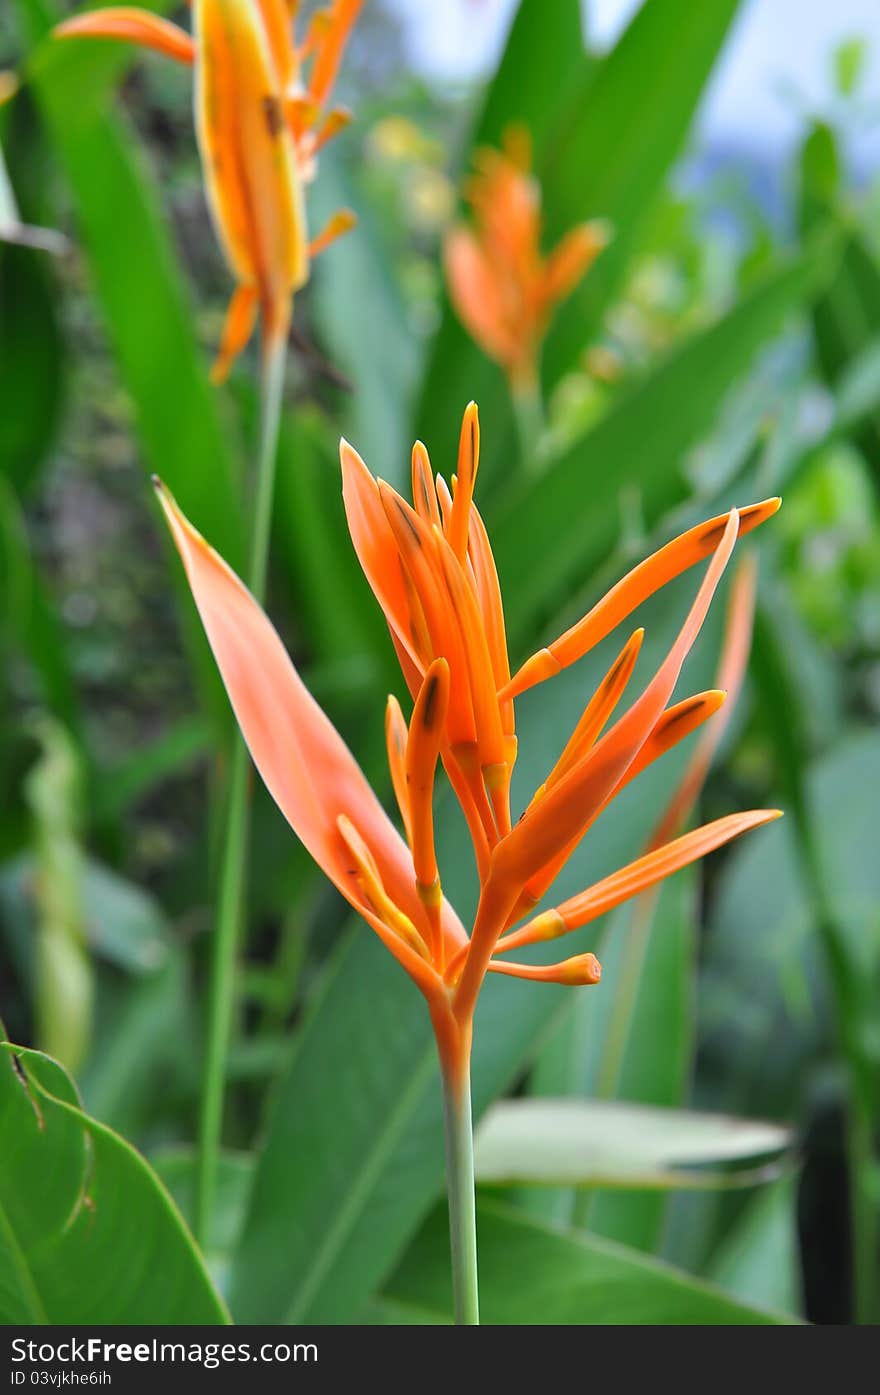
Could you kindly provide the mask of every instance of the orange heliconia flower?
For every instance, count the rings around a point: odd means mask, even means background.
[[[316,152],[350,120],[348,112],[327,105],[348,36],[364,0],[336,0],[313,16],[301,42],[294,40],[295,0],[193,0],[193,37],[173,23],[134,7],[111,7],[75,17],[55,27],[55,36],[111,38],[135,42],[195,68],[195,121],[208,199],[219,238],[237,283],[228,311],[213,379],[221,381],[251,336],[258,310],[261,314],[264,349],[287,337],[293,295],[308,279],[310,260],[353,224],[353,215],[345,209],[336,214],[317,238],[309,241],[303,188],[314,177]]]
[[[412,461],[414,507],[372,474],[349,444],[341,443],[344,503],[355,550],[388,623],[414,703],[408,722],[394,697],[385,710],[388,759],[405,838],[395,829],[339,735],[304,687],[267,617],[241,582],[184,517],[162,485],[160,497],[242,733],[269,791],[311,854],[415,981],[428,1001],[444,1069],[453,1076],[467,1069],[475,1001],[487,971],[550,983],[596,984],[601,967],[589,952],[548,965],[513,962],[502,955],[579,928],[734,837],[779,815],[773,809],[730,815],[661,845],[559,906],[532,914],[560,869],[601,812],[634,777],[717,711],[725,696],[716,689],[670,704],[672,693],[737,539],[777,511],[776,499],[724,514],[691,529],[633,569],[572,628],[510,675],[500,590],[486,530],[472,498],[479,457],[479,423],[473,403],[465,413],[452,489],[432,473],[424,446],[415,445]],[[643,632],[636,629],[596,690],[558,759],[516,823],[511,816],[510,782],[517,751],[513,705],[517,694],[575,662],[667,582],[707,557],[709,565],[687,617],[664,661],[626,712],[608,726],[634,669]],[[437,763],[442,762],[469,824],[481,885],[479,905],[469,935],[443,895],[434,838],[433,793]]]
[[[538,355],[554,307],[571,293],[608,240],[608,225],[600,221],[586,222],[569,231],[545,259],[541,251],[541,193],[532,172],[529,133],[523,128],[511,128],[505,135],[503,152],[483,147],[474,156],[475,171],[464,190],[473,212],[473,225],[458,223],[447,236],[443,253],[451,301],[461,321],[486,354],[502,366],[515,388],[529,388],[536,378]]]

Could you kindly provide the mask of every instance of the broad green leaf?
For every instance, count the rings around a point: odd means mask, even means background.
[[[708,1278],[743,1301],[755,1302],[792,1313],[801,1311],[802,1301],[799,1289],[799,1264],[796,1217],[796,1186],[793,1177],[781,1178],[746,1201],[741,1212],[714,1253],[706,1270]]]
[[[715,323],[674,350],[643,382],[629,391],[585,436],[548,464],[539,476],[514,484],[499,502],[493,540],[501,579],[527,576],[529,584],[518,587],[510,628],[515,645],[570,587],[583,584],[614,549],[620,530],[623,501],[638,507],[643,520],[650,528],[661,514],[690,495],[686,472],[686,454],[709,431],[732,383],[744,372],[760,346],[779,330],[833,263],[834,243],[823,241],[818,247],[780,266]]]
[[[530,1098],[509,1100],[494,1104],[481,1122],[475,1137],[475,1171],[478,1182],[510,1186],[518,1183],[588,1187],[659,1188],[724,1185],[736,1181],[736,1173],[703,1170],[703,1166],[750,1162],[757,1166],[777,1158],[790,1145],[790,1132],[778,1124],[608,1100]]]
[[[738,1302],[719,1289],[684,1272],[609,1241],[583,1233],[547,1227],[497,1203],[485,1201],[478,1207],[481,1319],[487,1325],[752,1325],[797,1323],[796,1318]],[[388,1283],[383,1299],[435,1313],[437,1321],[445,1320],[451,1311],[447,1218],[440,1207],[432,1215]]]
[[[595,68],[590,84],[553,141],[544,180],[547,191],[548,234],[554,238],[585,217],[606,217],[614,228],[613,241],[560,313],[546,345],[545,378],[553,384],[600,328],[602,316],[618,290],[669,169],[682,150],[703,91],[739,9],[738,0],[711,0],[696,6],[688,0],[649,0],[643,3],[609,55]]]
[[[62,400],[63,372],[63,343],[57,313],[57,291],[48,254],[30,247],[5,244],[0,237],[0,472],[20,490],[31,488],[56,433]]]
[[[792,818],[787,818],[733,850],[721,874],[713,902],[699,1003],[704,1081],[714,1100],[728,1108],[774,1114],[790,1110],[804,1079],[805,1065],[817,1058],[829,1036],[828,971],[818,936],[818,908],[803,874]],[[859,729],[805,771],[803,798],[815,841],[815,853],[847,969],[848,1000],[844,1031],[865,1060],[873,1059],[874,986],[880,960],[880,882],[877,859],[873,856],[875,792],[880,775],[880,744],[874,732]]]
[[[148,1164],[125,1140],[83,1112],[70,1079],[52,1059],[5,1042],[0,1045],[0,1252],[0,1316],[5,1323],[94,1324],[223,1324],[228,1317],[178,1212]]]

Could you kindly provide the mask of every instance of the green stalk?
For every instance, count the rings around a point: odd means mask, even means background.
[[[240,940],[247,864],[249,820],[248,795],[249,761],[245,744],[236,731],[232,750],[216,928],[213,940],[206,1049],[199,1126],[194,1231],[197,1240],[204,1246],[213,1205],[221,1133],[228,1053],[234,1013],[234,981],[237,950]],[[286,337],[278,336],[266,350],[262,362],[260,436],[255,501],[247,580],[251,593],[262,603],[265,591],[283,389]]]
[[[517,383],[511,387],[512,402],[520,445],[524,474],[535,474],[540,470],[541,448],[545,427],[544,412],[541,398],[539,378],[536,374],[534,378]]]
[[[447,1183],[455,1324],[460,1325],[479,1325],[479,1315],[473,1141],[469,1064],[459,1077],[442,1070],[447,1170]]]

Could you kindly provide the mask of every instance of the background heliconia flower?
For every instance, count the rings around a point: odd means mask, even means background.
[[[498,956],[579,928],[741,833],[779,816],[776,810],[761,810],[724,817],[662,845],[561,905],[532,917],[532,912],[598,815],[633,778],[717,711],[725,694],[714,690],[668,705],[685,659],[694,642],[737,539],[777,511],[776,499],[711,519],[693,528],[633,569],[581,621],[510,676],[501,596],[489,541],[472,497],[479,458],[479,424],[474,403],[465,412],[453,491],[433,475],[423,445],[413,448],[413,506],[372,475],[348,443],[341,443],[344,503],[357,555],[385,615],[415,704],[409,723],[392,697],[386,713],[387,758],[407,840],[397,834],[342,740],[304,687],[263,610],[160,486],[160,496],[208,636],[247,744],[269,791],[314,858],[409,973],[428,1000],[445,1076],[460,1080],[467,1074],[474,1006],[486,971],[556,983],[596,984],[601,970],[592,953],[581,953],[553,965],[520,964]],[[514,698],[576,661],[660,587],[706,557],[710,564],[682,629],[654,676],[625,714],[605,730],[633,671],[643,631],[636,631],[596,691],[559,759],[516,823],[510,814],[510,780],[516,757]],[[443,896],[433,831],[432,800],[437,761],[441,759],[469,824],[482,894],[469,937]]]
[[[195,122],[207,195],[218,236],[237,283],[227,316],[213,378],[221,381],[251,336],[258,311],[261,315],[264,350],[287,335],[293,294],[308,280],[310,260],[353,224],[353,214],[341,209],[316,238],[309,239],[304,189],[315,174],[317,151],[349,122],[348,112],[327,106],[344,48],[364,0],[337,0],[314,16],[301,41],[296,41],[292,27],[297,8],[281,0],[193,0],[193,36],[166,20],[133,7],[111,7],[72,18],[55,28],[55,36],[126,39],[195,67]]]
[[[546,257],[541,248],[541,190],[532,170],[530,139],[526,128],[516,127],[506,130],[503,151],[485,147],[474,154],[474,170],[464,189],[473,214],[472,223],[458,222],[448,234],[444,248],[444,259],[450,298],[461,321],[484,352],[504,369],[514,388],[529,388],[536,377],[539,353],[555,307],[572,292],[609,239],[608,225],[595,219],[571,229]]]

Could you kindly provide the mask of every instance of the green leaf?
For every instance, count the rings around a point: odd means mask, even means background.
[[[739,1303],[713,1286],[665,1264],[618,1245],[587,1234],[545,1226],[495,1202],[482,1202],[478,1207],[481,1319],[487,1325],[756,1325],[797,1322],[796,1318]],[[437,1322],[448,1320],[451,1308],[447,1219],[442,1208],[436,1209],[388,1283],[383,1299],[435,1313]]]
[[[750,1162],[763,1164],[778,1157],[790,1145],[790,1132],[781,1125],[707,1113],[649,1107],[619,1101],[533,1098],[508,1100],[492,1106],[478,1128],[475,1140],[475,1171],[478,1182],[510,1186],[518,1183],[588,1187],[657,1188],[722,1186],[736,1181],[736,1173],[703,1170],[703,1166]]]
[[[41,465],[55,437],[62,403],[63,371],[63,345],[57,313],[57,294],[47,253],[27,247],[4,244],[0,238],[0,473],[20,491],[32,488]]]
[[[622,503],[637,501],[643,522],[653,527],[660,515],[689,496],[692,489],[686,473],[686,454],[709,431],[733,382],[745,371],[759,347],[781,328],[833,262],[835,243],[824,241],[813,249],[779,267],[715,323],[674,350],[643,382],[628,392],[583,438],[549,463],[539,476],[513,484],[499,503],[493,539],[500,577],[528,576],[528,585],[519,588],[509,630],[514,641],[531,634],[539,617],[552,608],[566,592],[588,580],[604,558],[612,553],[619,534]],[[586,500],[584,508],[572,507],[573,500]]]
[[[559,314],[548,340],[545,357],[545,381],[554,384],[600,327],[603,314],[616,294],[670,167],[681,152],[701,96],[739,8],[738,0],[711,0],[696,6],[688,0],[649,0],[643,3],[613,50],[596,67],[589,86],[554,141],[546,170],[548,236],[553,240],[585,217],[602,217],[612,222],[614,239]]]
[[[49,1057],[2,1042],[0,1053],[0,1250],[0,1317],[4,1323],[100,1324],[223,1324],[229,1319],[176,1208],[144,1159],[122,1138],[84,1113],[68,1075]]]
[[[788,817],[732,851],[720,877],[712,909],[699,1002],[704,1076],[713,1098],[731,1108],[754,1110],[770,1115],[786,1111],[806,1064],[829,1038],[828,973],[818,936],[820,909],[804,875],[792,818]],[[875,837],[873,811],[880,772],[880,743],[875,732],[858,729],[804,772],[802,798],[812,832],[814,854],[837,937],[847,991],[843,1030],[853,1049],[876,1068],[875,985],[880,964],[880,870],[873,852]]]
[[[744,1301],[757,1302],[782,1311],[799,1312],[802,1302],[799,1290],[799,1263],[796,1216],[797,1191],[794,1178],[781,1178],[749,1199],[715,1251],[707,1267],[707,1277],[731,1294]]]

